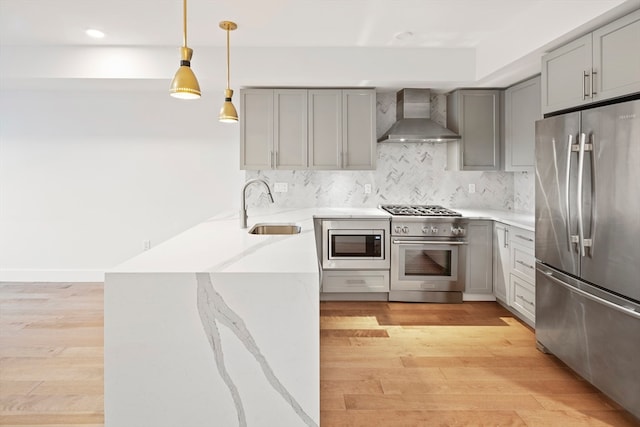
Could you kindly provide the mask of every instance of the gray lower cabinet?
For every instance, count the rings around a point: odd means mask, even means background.
[[[334,293],[389,292],[390,275],[388,270],[364,270],[360,271],[338,270],[324,270],[322,276],[322,292],[327,293]]]
[[[542,113],[548,113],[580,106],[591,103],[640,92],[640,18],[640,10],[637,10],[619,19],[544,55],[542,59]]]
[[[496,298],[507,305],[509,300],[508,293],[510,282],[510,267],[509,230],[509,226],[499,222],[494,222],[493,250],[493,288]]]
[[[493,239],[494,244],[493,253],[493,272],[494,294],[497,300],[530,326],[535,327],[535,306],[536,302],[535,277],[534,232],[495,221]]]
[[[465,293],[472,294],[493,294],[493,270],[492,266],[493,244],[493,221],[489,220],[470,220],[467,226],[467,235],[468,245],[467,245],[465,266],[466,270],[465,277]]]
[[[375,90],[371,89],[241,89],[240,133],[241,137],[241,169],[250,170],[279,169],[355,169],[362,170],[375,168],[376,148],[375,121]]]
[[[459,170],[484,171],[500,169],[500,90],[483,90],[469,89],[467,90],[457,90],[447,95],[447,127],[460,135],[462,140],[447,143],[448,150],[447,169],[452,170]]]
[[[504,156],[504,170],[510,172],[533,172],[535,159],[535,121],[542,119],[541,104],[541,94],[540,75],[505,89],[504,96]]]

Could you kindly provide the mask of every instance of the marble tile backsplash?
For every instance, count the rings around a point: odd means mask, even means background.
[[[535,173],[521,172],[523,173],[514,173],[514,210],[531,213],[535,212]]]
[[[438,204],[453,208],[483,208],[533,211],[533,190],[527,194],[532,181],[529,176],[515,178],[513,173],[502,172],[446,171],[447,155],[447,143],[382,143],[377,145],[377,170],[365,171],[273,170],[257,171],[246,171],[246,179],[261,178],[268,182],[272,190],[274,182],[288,183],[288,193],[274,193],[275,202],[282,207],[372,207],[382,204],[400,203],[405,204]],[[377,94],[377,135],[382,135],[396,120],[395,102],[396,98],[395,92]],[[446,95],[431,94],[431,118],[441,124],[446,126]],[[251,186],[248,190],[249,201],[252,206],[268,206],[269,201],[259,186]],[[373,188],[370,194],[365,194],[364,189],[367,183]],[[475,184],[476,193],[468,193],[469,184]],[[517,192],[514,184],[517,180],[518,186]]]
[[[445,144],[437,143],[386,143],[378,145],[378,161],[376,170],[368,171],[247,171],[247,178],[261,178],[267,181],[271,187],[277,182],[288,182],[288,193],[274,193],[277,205],[284,207],[373,207],[379,204],[399,203],[410,204],[438,204],[454,208],[475,207],[503,209],[513,209],[513,179],[512,174],[500,172],[453,172],[445,170],[447,153]],[[263,196],[256,200],[252,193],[263,194],[261,187],[249,187],[252,191],[250,198],[252,204],[266,206],[270,202]],[[371,184],[373,191],[369,194],[364,194],[364,184]],[[468,184],[476,184],[476,193],[468,194]]]

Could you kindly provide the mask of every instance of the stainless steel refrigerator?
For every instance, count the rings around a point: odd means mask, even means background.
[[[553,354],[640,419],[640,99],[570,113],[544,119],[536,122],[536,215],[535,232],[536,278],[536,337],[539,349]]]

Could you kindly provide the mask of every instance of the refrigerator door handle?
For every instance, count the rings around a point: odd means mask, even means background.
[[[586,298],[606,306],[620,312],[640,320],[640,313],[633,309],[618,305],[578,288],[574,287],[555,277],[551,271],[538,270],[551,280],[573,292]]]
[[[566,171],[564,183],[565,183],[565,207],[567,218],[565,222],[568,249],[571,253],[572,248],[571,243],[577,243],[578,236],[571,236],[570,211],[570,182],[571,160],[572,152],[576,152],[579,151],[579,144],[573,144],[573,134],[568,134],[568,140],[566,158]]]
[[[578,160],[578,171],[577,202],[578,230],[578,241],[580,256],[584,257],[585,255],[584,233],[583,214],[583,199],[582,195],[583,189],[584,167],[584,158],[586,134],[581,132],[580,136]]]

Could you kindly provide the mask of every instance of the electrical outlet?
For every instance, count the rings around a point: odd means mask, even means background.
[[[288,183],[280,183],[276,182],[275,184],[274,182],[274,192],[279,193],[284,193],[288,192]]]
[[[469,184],[468,187],[468,192],[471,193],[475,193],[476,191],[476,185],[474,184]]]
[[[372,188],[371,184],[365,184],[364,187],[364,193],[366,194],[370,194],[372,190]]]
[[[151,241],[149,240],[144,240],[143,243],[143,249],[146,251],[150,249],[151,247]]]

